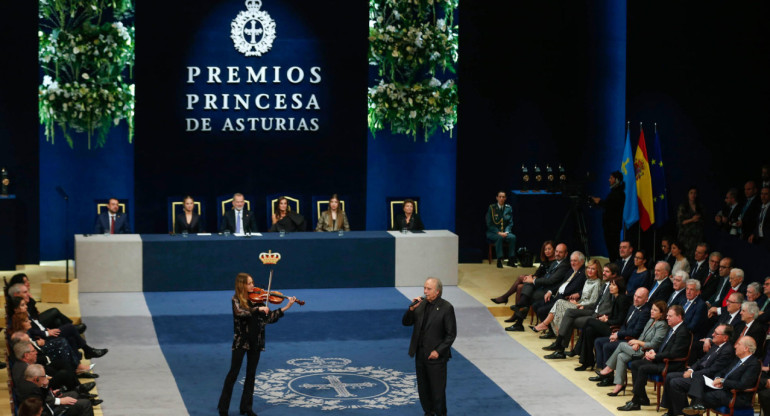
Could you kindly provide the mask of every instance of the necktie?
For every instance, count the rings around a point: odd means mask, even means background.
[[[669,305],[671,305],[674,299],[678,294],[678,292],[676,291],[674,292],[673,292],[669,299],[667,303]]]
[[[764,311],[768,304],[769,302],[770,304],[770,298],[768,298],[764,303],[761,309],[759,310]]]
[[[627,317],[626,323],[628,323],[631,319],[637,309],[635,306],[631,311],[628,318]]]
[[[708,363],[712,357],[716,355],[723,344],[721,344],[716,348],[712,348],[712,349],[706,357],[701,368],[706,368]]]
[[[115,216],[113,215],[109,217],[111,218],[110,230],[110,234],[115,234]]]
[[[749,327],[748,323],[744,328],[744,330],[742,332],[740,337],[738,338],[745,336],[746,333],[749,328]]]
[[[714,275],[714,272],[710,271],[709,272],[703,284],[705,286],[708,282],[710,278]]]
[[[685,305],[684,308],[684,309],[685,314],[692,303],[692,301],[690,300],[688,300]]]
[[[741,366],[743,362],[740,359],[739,362],[723,377],[723,381],[725,379],[733,372],[739,367]]]
[[[236,234],[241,233],[241,211],[236,211],[236,223],[235,232]]]
[[[661,346],[660,351],[663,351],[668,342],[674,333],[673,329],[671,329],[667,335],[664,341]]]
[[[655,281],[655,284],[654,284],[652,289],[649,294],[650,299],[657,288],[659,284],[659,281]]]
[[[699,268],[700,265],[697,261],[694,269],[691,275],[692,276],[696,275],[697,272]]]
[[[727,306],[728,300],[731,294],[736,292],[735,291],[732,287],[728,290],[728,291],[722,303],[722,306],[725,307]]]

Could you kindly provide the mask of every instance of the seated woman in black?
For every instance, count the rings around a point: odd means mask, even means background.
[[[202,219],[194,210],[194,199],[189,195],[184,197],[184,202],[182,215],[177,215],[174,227],[174,231],[176,234],[180,234],[186,231],[188,233],[200,233],[204,232],[202,221]]]
[[[305,231],[305,221],[303,216],[297,213],[292,212],[286,197],[282,197],[276,202],[276,206],[272,218],[272,226],[269,231],[274,232],[284,231],[286,232]]]
[[[415,202],[411,199],[405,199],[403,207],[403,214],[398,214],[395,219],[393,230],[405,230],[415,231],[424,230],[425,228],[419,216],[415,211]]]

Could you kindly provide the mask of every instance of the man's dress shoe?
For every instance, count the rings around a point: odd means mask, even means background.
[[[694,404],[681,410],[687,415],[698,415],[702,414],[706,412],[706,408],[702,405],[698,404]]]
[[[523,325],[519,324],[515,324],[505,328],[506,331],[521,332],[525,331]]]
[[[629,401],[623,406],[618,407],[617,410],[622,411],[630,411],[641,410],[641,406],[640,405],[633,402],[634,401]]]
[[[549,359],[564,359],[567,357],[566,356],[563,351],[554,351],[553,353],[548,355],[544,356],[544,358]]]
[[[498,259],[497,262],[497,268],[503,268],[503,266],[502,259]]]

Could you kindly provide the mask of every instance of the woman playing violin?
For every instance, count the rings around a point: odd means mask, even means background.
[[[288,297],[288,304],[282,308],[271,311],[264,301],[250,301],[249,294],[255,289],[252,277],[245,273],[240,273],[236,276],[235,289],[235,294],[232,298],[232,306],[234,322],[234,337],[232,349],[231,367],[226,377],[218,405],[219,416],[227,416],[234,384],[238,375],[245,354],[247,358],[247,367],[244,387],[239,409],[241,415],[256,416],[252,409],[254,385],[257,365],[260,357],[260,352],[264,350],[265,340],[265,325],[278,321],[284,314],[296,301],[296,297]]]

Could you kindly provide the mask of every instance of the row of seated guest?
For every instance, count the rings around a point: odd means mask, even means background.
[[[11,324],[8,331],[9,349],[14,352],[10,363],[14,391],[20,402],[32,397],[40,399],[47,414],[61,414],[65,409],[68,415],[93,415],[92,406],[102,402],[89,392],[95,387],[95,382],[80,383],[80,378],[93,379],[99,377],[81,360],[104,356],[109,350],[93,348],[86,343],[80,334],[87,329],[84,324],[74,325],[70,319],[57,310],[49,310],[39,313],[34,300],[29,293],[29,278],[23,274],[17,274],[11,278],[5,289],[7,322]],[[65,393],[57,399],[50,393],[50,389],[60,389]],[[42,364],[39,369],[34,364]],[[46,375],[46,371],[50,378],[50,383]]]
[[[744,271],[734,267],[731,259],[716,252],[709,254],[706,243],[698,244],[689,268],[697,278],[690,278],[688,272],[680,267],[672,276],[670,263],[666,261],[655,263],[652,284],[641,283],[634,291],[632,303],[624,290],[626,281],[621,272],[633,257],[636,272],[644,271],[639,264],[646,261],[644,253],[635,252],[629,242],[624,241],[619,248],[620,260],[603,266],[602,281],[598,276],[599,263],[594,260],[586,262],[584,283],[580,286],[582,252],[571,253],[569,269],[565,269],[566,244],[557,245],[552,259],[547,254],[554,243],[548,241],[541,253],[543,263],[534,276],[522,276],[506,294],[491,300],[502,304],[522,285],[521,294],[513,307],[515,324],[505,329],[512,331],[523,331],[522,322],[528,308],[540,302],[537,313],[543,321],[531,329],[544,332],[541,338],[556,338],[555,342],[543,348],[552,352],[546,359],[562,359],[580,354],[578,372],[596,367],[599,374],[590,378],[601,386],[615,386],[609,395],[614,396],[625,390],[627,364],[632,371],[634,383],[632,399],[618,409],[622,411],[635,410],[650,403],[645,391],[648,375],[659,374],[664,370],[664,358],[685,358],[689,353],[691,365],[697,370],[705,363],[710,363],[727,339],[736,345],[735,354],[726,352],[721,362],[731,361],[735,372],[714,367],[709,374],[720,377],[726,386],[753,387],[759,374],[759,358],[764,358],[765,372],[770,361],[770,350],[764,345],[770,313],[764,313],[770,301],[770,278],[766,279],[764,296],[758,283],[744,284]],[[666,390],[663,401],[673,416],[686,406],[688,411],[698,411],[704,407],[730,402],[715,389],[703,388],[702,384],[692,383],[693,388],[682,392],[673,387]],[[583,329],[575,347],[568,353],[564,353],[574,328]],[[686,363],[671,363],[669,371],[673,381],[682,378],[676,371],[685,369]],[[701,296],[702,282],[714,287],[708,296]],[[770,406],[770,391],[759,395]],[[763,385],[770,386],[767,376]],[[688,406],[688,393],[693,400]]]

